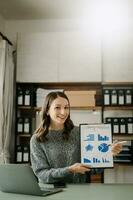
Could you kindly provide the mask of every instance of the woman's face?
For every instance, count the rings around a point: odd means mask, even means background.
[[[68,99],[66,99],[62,97],[57,97],[51,104],[50,108],[49,109],[48,113],[50,116],[51,123],[50,126],[52,128],[58,128],[56,129],[60,128],[59,129],[64,127],[64,124],[69,115],[70,110],[69,108],[69,104],[67,100]]]

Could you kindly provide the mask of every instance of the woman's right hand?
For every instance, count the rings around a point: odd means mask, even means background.
[[[74,164],[69,167],[69,171],[72,173],[78,173],[85,174],[85,172],[89,172],[91,170],[90,167],[90,166],[84,164],[78,163],[76,163]]]

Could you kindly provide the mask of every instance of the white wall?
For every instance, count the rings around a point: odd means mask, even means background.
[[[82,29],[83,25],[83,24],[82,20],[78,20],[61,19],[63,20],[59,19],[53,20],[55,19],[51,19],[47,20],[8,20],[7,19],[5,28],[7,33],[8,38],[10,38],[10,40],[16,44],[16,41],[17,33],[25,33],[48,32],[62,32],[66,31],[66,32],[70,31],[74,31]]]
[[[5,31],[5,22],[4,18],[0,15],[0,33],[1,31],[4,35]]]
[[[93,26],[88,21],[86,26],[85,20],[78,19],[72,20],[67,19],[63,20],[49,20],[30,20],[6,21],[6,30],[8,38],[16,45],[16,40],[18,40],[18,70],[18,74],[17,81],[42,82],[47,82],[50,80],[52,81],[50,82],[77,81],[74,77],[78,77],[79,81],[97,81],[101,81],[101,65],[100,44],[100,40],[99,36],[96,31],[93,30]],[[73,77],[76,68],[78,74]],[[27,41],[27,46],[25,45],[23,41]],[[53,69],[54,73],[51,73],[51,68]],[[34,53],[30,52],[34,49]],[[72,73],[68,73],[71,69]],[[34,77],[31,81],[30,77]],[[24,73],[28,76],[23,76]],[[16,38],[18,34],[20,37]],[[45,75],[47,71],[47,77]],[[37,69],[37,65],[38,67],[38,72]],[[96,76],[96,78],[92,77]],[[88,73],[85,72],[88,71]]]
[[[108,24],[104,33],[101,38],[101,53],[100,51],[101,57],[101,80],[105,82],[132,82],[133,80],[133,58],[132,54],[133,50],[133,30],[132,26],[133,22],[133,16],[132,12],[130,12],[126,20],[120,27],[119,24],[115,24],[112,26]],[[12,20],[6,21],[5,31],[8,38],[16,45],[17,35],[18,32],[22,34],[33,33],[55,33],[59,32],[70,33],[82,31],[84,30],[90,34],[90,30],[94,35],[94,37],[99,37],[97,30],[91,24],[88,19],[80,20],[79,19],[71,20],[67,19],[63,20],[57,20],[59,19],[54,20],[50,19],[51,20]],[[132,11],[133,7],[131,4],[130,11]],[[97,69],[94,70],[97,71]]]
[[[71,32],[54,32],[36,33],[20,34],[18,35],[17,56],[17,81],[24,82],[76,82],[101,81],[101,66],[100,41],[95,37],[91,34],[87,32],[75,31],[74,32],[70,31]]]

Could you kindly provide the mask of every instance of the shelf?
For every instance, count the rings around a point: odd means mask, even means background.
[[[18,106],[17,109],[24,110],[29,110],[34,109],[30,106]]]
[[[35,83],[29,82],[18,82],[16,83],[20,85],[18,86],[26,87],[33,86],[33,88],[37,88],[52,89],[50,88],[55,89],[73,90],[86,90],[94,88],[101,88],[101,82],[47,82],[41,83],[43,82],[38,83],[40,82]]]
[[[113,133],[113,139],[118,140],[116,139],[120,140],[124,140],[129,141],[133,140],[133,134],[131,135],[127,134],[129,135],[123,134],[124,135],[120,134],[116,134],[114,135]]]
[[[123,106],[103,106],[104,111],[109,110],[133,110],[133,106],[127,106],[121,105]]]
[[[108,110],[133,110],[133,106],[103,106],[103,107],[105,111]],[[71,109],[77,109],[82,110],[80,109],[88,110],[86,109],[93,110],[101,110],[102,108],[102,106],[97,106],[93,107],[87,106],[89,107],[84,106],[86,107],[71,107]],[[37,107],[25,106],[18,106],[18,109],[23,110],[28,110],[41,111],[41,107]]]
[[[87,106],[89,107],[71,107],[72,110],[90,110],[94,111],[97,110],[101,110],[102,108],[102,106],[97,106],[93,107]]]
[[[133,82],[103,82],[102,84],[103,88],[105,86],[110,87],[114,86],[115,87],[116,86],[117,87],[121,86],[119,87],[128,87],[133,86]]]
[[[114,162],[122,166],[129,165],[133,165],[131,161],[132,160],[123,160],[125,161],[121,160],[115,160],[114,158]]]
[[[127,167],[127,164],[129,166],[133,166],[133,164],[130,160],[130,162],[122,162],[124,163],[115,161],[114,165],[114,169],[116,167]]]
[[[74,110],[92,110],[93,111],[98,110],[102,110],[102,106],[90,107],[91,106],[85,107],[87,106],[83,107],[72,107],[69,109]],[[34,107],[34,110],[37,111],[41,111],[41,107]]]
[[[22,134],[17,133],[17,136],[22,137],[31,137],[31,134],[21,133]]]

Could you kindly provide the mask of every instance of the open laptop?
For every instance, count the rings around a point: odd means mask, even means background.
[[[49,195],[62,191],[62,189],[60,188],[43,188],[42,190],[42,187],[40,188],[36,178],[32,169],[29,165],[15,164],[0,164],[0,190],[4,192],[14,193],[30,195],[45,196]]]

